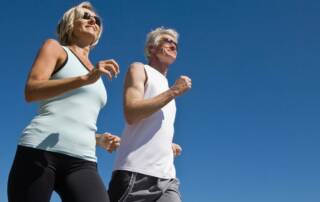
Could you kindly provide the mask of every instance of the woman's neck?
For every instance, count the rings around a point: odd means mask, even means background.
[[[83,46],[76,44],[71,44],[69,47],[75,52],[81,56],[82,57],[88,58],[89,56],[90,50],[90,46]]]

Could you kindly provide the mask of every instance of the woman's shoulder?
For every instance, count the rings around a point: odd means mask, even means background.
[[[62,48],[61,44],[55,39],[54,39],[48,38],[50,39],[45,40],[43,44],[43,46],[57,47],[61,47]]]
[[[52,53],[56,53],[60,55],[62,53],[64,53],[63,47],[62,46],[57,40],[53,39],[48,39],[44,41],[42,45],[41,50],[47,52]]]
[[[61,64],[66,60],[67,56],[66,52],[58,41],[54,39],[48,39],[44,41],[39,51],[38,56],[41,58],[49,58],[52,60],[54,59],[58,61],[57,64],[61,63]]]

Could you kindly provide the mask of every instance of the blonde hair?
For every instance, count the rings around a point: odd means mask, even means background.
[[[74,21],[82,17],[84,12],[83,9],[84,8],[88,9],[96,13],[93,7],[90,2],[86,1],[87,2],[83,2],[78,5],[71,8],[67,11],[64,14],[57,27],[57,33],[59,42],[63,45],[69,45],[71,41],[74,27]],[[102,23],[101,25],[99,34],[96,40],[92,45],[91,43],[91,48],[95,46],[98,42],[101,36],[102,32]]]
[[[169,28],[159,27],[147,34],[147,38],[145,43],[144,52],[146,58],[148,61],[151,55],[150,50],[151,47],[157,47],[159,44],[162,36],[165,35],[169,35],[173,37],[177,44],[178,42],[179,35],[176,30]]]

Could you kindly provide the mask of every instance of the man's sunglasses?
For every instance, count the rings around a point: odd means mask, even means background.
[[[160,41],[163,43],[164,43],[174,44],[175,46],[176,51],[178,49],[178,45],[174,40],[166,38],[162,38]]]
[[[94,16],[87,12],[84,12],[83,17],[82,15],[82,19],[91,20],[89,19],[94,18],[95,19],[95,23],[100,27],[101,27],[101,20],[98,16]]]

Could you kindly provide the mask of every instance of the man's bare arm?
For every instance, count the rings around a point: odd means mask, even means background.
[[[124,107],[125,117],[128,123],[132,124],[151,115],[159,110],[167,104],[177,96],[182,94],[191,88],[191,80],[185,76],[181,76],[171,88],[164,92],[152,98],[148,99],[144,99],[144,94],[146,77],[144,68],[143,64],[139,63],[133,63],[130,67],[127,73],[125,82],[124,97]]]

